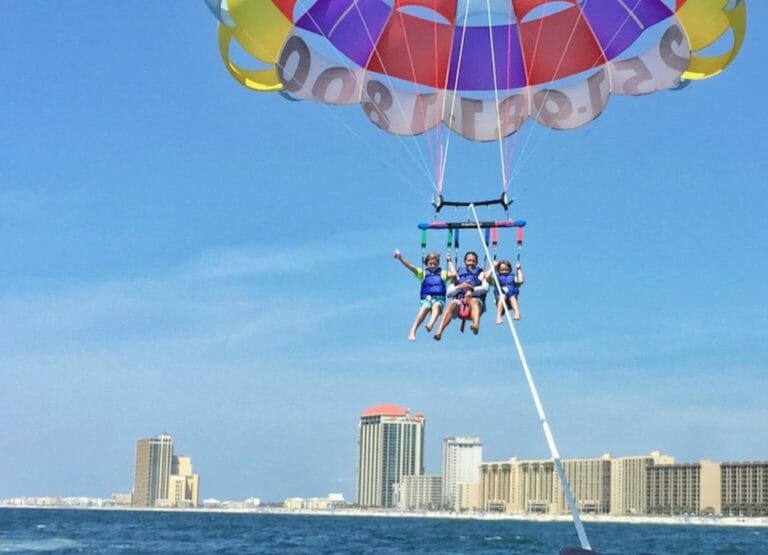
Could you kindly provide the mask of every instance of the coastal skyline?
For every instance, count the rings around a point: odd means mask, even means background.
[[[185,5],[103,5],[74,1],[65,8],[16,1],[3,7],[10,24],[0,40],[3,115],[0,128],[0,386],[5,394],[0,407],[0,497],[58,495],[106,496],[129,488],[136,437],[167,429],[194,459],[204,497],[280,499],[340,492],[354,500],[357,417],[366,407],[391,402],[426,414],[425,473],[434,474],[440,466],[442,437],[481,436],[487,460],[547,458],[546,445],[507,331],[486,313],[477,338],[450,326],[439,344],[421,329],[412,345],[406,335],[417,309],[418,283],[391,255],[394,248],[416,261],[420,252],[418,222],[432,219],[431,186],[408,147],[372,126],[358,108],[333,108],[248,92],[231,79],[219,58],[214,19],[202,1]],[[510,192],[514,217],[527,220],[520,324],[516,323],[563,459],[664,451],[681,460],[765,460],[768,382],[768,258],[765,103],[768,4],[752,1],[743,51],[721,76],[674,91],[637,98],[612,98],[604,114],[587,128],[562,134],[528,125],[519,137]],[[495,197],[498,187],[492,151],[455,140],[444,192],[451,198]],[[500,255],[514,256],[514,239],[501,231]],[[476,236],[464,231],[461,249],[480,249]],[[429,247],[443,251],[444,235],[431,235]],[[27,461],[56,461],[43,467]]]

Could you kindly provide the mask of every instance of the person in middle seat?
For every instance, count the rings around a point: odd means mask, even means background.
[[[434,337],[439,342],[445,329],[459,310],[463,307],[468,309],[472,332],[476,335],[479,331],[480,318],[485,309],[485,298],[489,288],[483,269],[478,267],[478,254],[469,250],[464,257],[464,265],[456,269],[453,262],[449,262],[449,270],[448,277],[453,281],[453,285],[449,288],[448,295],[454,297],[444,309],[442,318]]]

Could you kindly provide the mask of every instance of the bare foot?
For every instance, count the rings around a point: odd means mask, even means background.
[[[497,324],[502,324],[503,322],[502,318],[497,318],[495,322]]]
[[[416,340],[416,337],[414,333],[410,333],[408,337],[408,340],[412,342]]]
[[[433,337],[434,340],[439,341],[441,340],[441,335],[440,333],[436,333]]]
[[[513,318],[515,320],[520,320],[521,318],[519,313],[517,314],[515,314]]]
[[[425,328],[427,332],[431,332],[433,325],[429,323],[425,325]]]

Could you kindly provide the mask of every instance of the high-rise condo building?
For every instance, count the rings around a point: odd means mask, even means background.
[[[478,437],[466,437],[458,436],[445,438],[443,442],[443,460],[442,501],[445,508],[455,511],[460,511],[462,504],[461,492],[463,484],[475,484],[480,482],[480,466],[482,462],[482,443]]]
[[[170,435],[163,434],[158,437],[141,439],[137,440],[134,488],[132,505],[146,507],[153,507],[158,499],[168,499],[168,485],[172,467],[173,453],[173,441]]]
[[[723,515],[768,516],[768,461],[757,461],[755,462],[727,462],[721,463],[721,502]]]
[[[663,464],[650,466],[647,470],[647,513],[668,515],[679,514],[721,514],[721,469],[719,464],[704,460],[698,463],[672,464]]]
[[[134,488],[132,498],[132,505],[142,507],[167,506],[197,506],[199,501],[199,476],[193,473],[191,460],[188,456],[173,456],[173,441],[170,435],[164,434],[158,437],[137,440]]]
[[[403,476],[424,475],[423,454],[425,417],[420,413],[410,416],[409,409],[399,407],[393,404],[382,404],[370,408],[362,413],[359,425],[357,503],[362,506],[377,507],[392,507],[394,503],[394,485],[399,483]]]
[[[619,457],[611,460],[610,513],[616,515],[646,514],[647,510],[647,484],[648,468],[655,465],[669,465],[674,464],[674,458],[663,454],[659,451],[653,451],[648,455]]]

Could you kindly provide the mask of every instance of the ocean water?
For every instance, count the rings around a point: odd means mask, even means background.
[[[348,554],[556,554],[561,547],[579,544],[572,523],[420,518],[399,518],[356,516],[259,514],[61,509],[0,509],[0,553],[159,553]],[[603,554],[750,555],[768,554],[768,528],[598,523],[586,526],[594,550]]]

